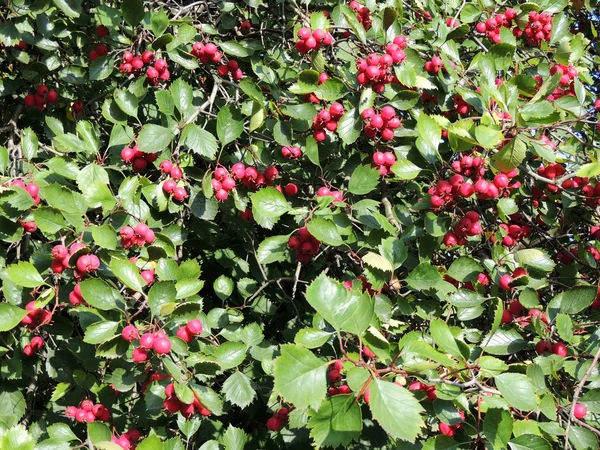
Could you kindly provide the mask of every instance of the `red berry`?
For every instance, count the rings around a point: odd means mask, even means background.
[[[574,417],[578,419],[582,419],[586,416],[587,412],[587,407],[579,403],[574,405],[573,413]]]

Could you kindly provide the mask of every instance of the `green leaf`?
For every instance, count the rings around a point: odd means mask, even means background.
[[[516,353],[521,350],[527,345],[527,341],[525,341],[518,331],[512,328],[505,329],[500,329],[494,332],[492,332],[482,341],[481,346],[485,352],[495,355],[507,355]]]
[[[397,384],[381,379],[375,379],[369,384],[370,392],[370,402],[369,404],[373,417],[389,435],[395,438],[410,442],[414,442],[421,429],[425,424],[421,416],[424,411],[419,402],[410,391]]]
[[[115,334],[119,325],[118,322],[107,321],[105,322],[97,322],[91,325],[86,328],[84,338],[84,342],[91,344],[99,344],[108,340],[112,338]]]
[[[507,172],[519,166],[525,159],[527,148],[525,142],[517,136],[499,150],[492,158],[494,163],[498,169],[504,172]]]
[[[226,300],[232,294],[234,285],[232,280],[228,277],[224,275],[221,275],[214,281],[213,286],[216,295],[222,300]]]
[[[123,305],[124,301],[119,292],[100,279],[88,279],[80,282],[80,288],[84,299],[87,303],[96,308],[102,310],[107,310],[117,309],[119,305]]]
[[[410,287],[416,290],[422,290],[435,289],[442,281],[441,275],[437,269],[428,262],[421,263],[414,269],[411,272],[405,280]]]
[[[401,180],[410,180],[414,179],[418,176],[422,169],[410,161],[400,159],[392,166],[391,170],[395,177]]]
[[[158,125],[150,124],[145,124],[139,133],[137,143],[141,151],[147,153],[155,153],[167,148],[173,139],[173,135],[169,129]]]
[[[37,154],[38,148],[38,139],[36,135],[30,127],[29,127],[21,131],[21,144],[23,153],[26,159],[30,160],[34,158]]]
[[[542,437],[530,434],[524,434],[509,441],[508,445],[509,445],[510,450],[552,450],[550,444],[544,439]],[[583,447],[586,448],[592,448],[590,447]]]
[[[145,14],[142,0],[123,0],[121,4],[121,12],[122,10],[124,20],[131,26],[137,26],[143,19]]]
[[[349,291],[339,282],[322,274],[309,285],[306,291],[306,298],[310,305],[328,322],[337,330],[346,331],[360,336],[369,326],[374,309],[374,303],[370,296],[366,293],[359,292],[355,289]]]
[[[20,286],[28,288],[34,288],[46,284],[36,268],[30,263],[25,261],[21,261],[16,264],[11,265],[6,268],[7,275],[13,282]]]
[[[453,261],[449,268],[448,267],[447,275],[461,282],[472,282],[477,280],[478,276],[483,270],[479,263],[474,259],[470,257],[459,257]]]
[[[226,431],[223,436],[222,441],[225,446],[225,450],[243,450],[245,445],[247,441],[247,436],[242,429],[237,428],[231,425],[229,425]]]
[[[78,438],[67,424],[61,423],[57,423],[52,425],[47,428],[48,435],[52,438],[67,442],[72,441],[78,440]]]
[[[286,234],[282,236],[273,236],[266,239],[258,246],[256,253],[258,262],[262,264],[269,264],[274,262],[283,260],[287,251],[289,238]]]
[[[316,412],[311,413],[307,427],[311,430],[310,434],[314,441],[317,448],[326,447],[336,448],[340,446],[346,446],[352,441],[357,440],[360,436],[362,429],[362,413],[359,405],[355,400],[354,395],[336,395],[327,399]]]
[[[233,404],[238,406],[243,409],[250,405],[256,396],[256,391],[254,390],[252,380],[245,374],[239,371],[235,371],[229,378],[227,378],[223,384],[222,391],[228,401]]]
[[[309,407],[313,409],[318,410],[326,395],[327,384],[326,382],[327,362],[321,360],[308,350],[298,345],[284,344],[281,348],[281,355],[274,361],[274,390],[290,403],[301,409]]]
[[[107,224],[99,226],[91,226],[90,228],[95,244],[103,248],[112,250],[116,249],[117,237],[114,229],[110,225]]]
[[[110,441],[112,434],[107,424],[99,422],[87,423],[87,430],[88,436],[90,441],[94,444],[105,441]]]
[[[89,73],[89,77],[91,81],[103,80],[107,78],[112,74],[115,63],[114,59],[108,56],[103,56],[95,59],[90,63]]]
[[[25,414],[26,406],[25,399],[21,391],[9,384],[4,383],[0,385],[0,425],[3,425],[7,427],[11,427],[17,424]]]
[[[116,89],[113,96],[115,101],[121,110],[129,116],[137,117],[138,101],[137,97],[129,91],[121,89]]]
[[[495,376],[495,382],[498,389],[507,402],[512,406],[518,409],[525,411],[535,410],[537,407],[537,398],[535,394],[535,388],[525,375],[514,373],[505,373]]]
[[[379,171],[373,167],[365,165],[360,165],[354,169],[348,185],[348,191],[353,194],[360,195],[368,194],[378,186],[380,177]]]
[[[294,342],[307,348],[311,349],[320,347],[326,343],[332,335],[332,333],[313,328],[307,328],[299,331],[294,338]]]
[[[339,246],[343,244],[342,238],[335,223],[329,220],[319,217],[317,217],[308,222],[307,227],[311,235],[320,241],[328,245]]]
[[[4,450],[34,450],[35,442],[23,425],[16,425],[5,432],[0,439],[0,447]]]
[[[442,130],[439,124],[433,119],[425,113],[421,113],[417,120],[417,132],[419,137],[417,141],[417,148],[426,161],[432,164],[436,162],[439,158],[438,147],[441,141],[441,132]]]
[[[222,148],[239,138],[242,134],[244,130],[243,118],[239,110],[228,105],[220,110],[217,117],[217,135],[221,143]]]
[[[69,17],[76,18],[80,16],[82,8],[82,0],[54,0],[54,4],[66,15]]]
[[[0,303],[0,332],[8,331],[12,329],[17,326],[20,322],[28,313],[28,311],[7,303]]]
[[[576,314],[589,307],[596,297],[597,293],[597,287],[589,286],[576,286],[557,295],[552,299],[548,305],[547,310],[551,318],[553,318],[559,313],[563,313],[569,315]]]
[[[511,415],[507,410],[496,408],[492,408],[487,411],[484,419],[483,428],[486,438],[494,449],[499,449],[506,448],[508,441],[512,435],[513,427],[513,420]]]
[[[546,272],[552,272],[556,264],[554,262],[548,255],[546,252],[538,249],[526,249],[522,250],[519,250],[514,253],[515,261],[524,267]]]
[[[132,262],[128,260],[121,260],[112,258],[110,267],[115,276],[119,279],[119,281],[129,288],[135,291],[142,291],[147,284],[145,280],[141,277],[140,272],[136,265]]]
[[[33,215],[38,228],[45,234],[55,234],[66,226],[65,221],[63,216],[59,210],[49,207],[42,207],[35,210]]]
[[[140,441],[136,447],[137,450],[165,450],[165,445],[160,439],[157,435],[153,434]]]
[[[243,362],[246,356],[246,352],[247,348],[246,345],[240,342],[225,342],[216,349],[215,353],[215,357],[221,368],[223,370],[229,369],[237,366]]]
[[[167,306],[164,311],[169,311],[168,305],[173,305],[177,292],[174,284],[169,282],[158,282],[151,287],[148,293],[148,304],[153,316],[158,317],[164,316],[169,313],[163,312],[163,307]]]
[[[257,213],[268,218],[273,218],[278,219],[280,216],[289,211],[290,207],[284,195],[276,189],[272,187],[266,187],[251,195],[252,206],[253,214]]]
[[[184,127],[181,136],[181,143],[191,149],[193,152],[210,160],[214,160],[216,154],[218,150],[217,141],[215,137],[209,132],[197,125],[193,124],[189,124]]]
[[[160,11],[153,12],[151,16],[150,23],[152,32],[154,33],[155,37],[159,37],[165,32],[169,25],[169,19],[167,15],[163,10],[158,10]]]
[[[361,258],[365,263],[371,267],[386,272],[392,272],[393,268],[391,262],[384,257],[373,252],[368,252]]]
[[[500,43],[491,46],[489,50],[488,55],[494,63],[496,67],[496,70],[504,70],[513,64],[514,56],[516,51],[516,47],[512,45],[505,43]]]
[[[437,345],[442,348],[445,352],[462,359],[462,355],[449,327],[443,319],[435,319],[430,322],[430,332]]]
[[[353,144],[358,139],[361,134],[363,126],[362,125],[362,120],[357,109],[352,108],[341,117],[338,123],[337,134],[345,145]]]
[[[504,140],[504,136],[501,131],[497,130],[493,128],[482,125],[475,128],[475,135],[477,140],[482,147],[490,149],[497,148]]]

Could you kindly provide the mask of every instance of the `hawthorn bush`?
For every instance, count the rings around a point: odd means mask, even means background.
[[[2,97],[0,217],[0,449],[208,450],[340,448],[353,449],[598,449],[600,430],[600,294],[600,197],[597,114],[594,3],[559,0],[508,1],[366,2],[247,0],[243,2],[195,1],[11,0],[0,11],[0,93]]]

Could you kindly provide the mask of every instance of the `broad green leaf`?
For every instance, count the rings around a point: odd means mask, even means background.
[[[337,226],[334,222],[320,217],[317,217],[308,222],[307,227],[311,235],[318,240],[328,245],[336,246],[340,246],[344,243]]]
[[[379,183],[380,175],[379,171],[375,168],[370,166],[362,165],[354,169],[348,185],[348,191],[353,194],[358,195],[362,195],[367,194],[376,188]]]
[[[240,342],[225,342],[217,348],[215,354],[216,360],[223,370],[229,369],[237,366],[242,363],[246,355],[246,345]]]
[[[12,329],[17,326],[20,322],[28,313],[28,311],[7,303],[0,303],[0,332],[8,331]]]
[[[421,415],[424,411],[419,402],[410,391],[397,384],[381,379],[375,379],[370,384],[370,401],[369,406],[371,410],[373,417],[386,432],[393,437],[405,441],[414,442],[421,429],[425,424]]]
[[[197,125],[193,124],[189,124],[184,127],[181,136],[181,143],[187,146],[195,153],[208,159],[213,160],[218,150],[217,141],[215,137],[209,132]]]
[[[495,376],[495,382],[498,389],[507,402],[512,406],[518,409],[525,411],[535,410],[537,407],[537,398],[535,394],[535,389],[531,382],[525,375],[514,373],[505,373]]]
[[[341,283],[322,274],[308,286],[306,293],[306,298],[309,304],[329,323],[338,330],[360,335],[368,328],[374,309],[374,305],[373,301],[367,293],[358,292],[354,289],[348,291]]]
[[[119,306],[124,304],[123,299],[117,290],[108,285],[107,283],[99,279],[91,279],[91,278],[81,282],[80,287],[84,300],[89,304],[94,307],[101,310],[108,310],[117,309]]]
[[[315,443],[317,448],[326,447],[330,447],[334,448],[347,445],[351,442],[359,438],[362,430],[362,413],[359,405],[355,400],[354,395],[335,395],[327,399],[316,412],[312,413],[308,423],[308,427],[311,431],[311,436]]]
[[[298,408],[310,408],[318,410],[325,398],[327,386],[326,380],[327,362],[320,360],[308,350],[297,345],[286,344],[281,346],[281,355],[274,361],[274,389],[287,401],[293,404]]]
[[[244,127],[242,115],[237,109],[233,108],[229,105],[227,105],[220,110],[217,117],[217,134],[222,148],[239,138],[244,131]]]
[[[235,371],[223,384],[222,391],[228,401],[233,404],[238,406],[242,409],[250,405],[256,396],[256,391],[254,390],[252,380],[245,374],[239,371]]]
[[[22,261],[16,264],[12,264],[6,268],[6,272],[9,278],[15,283],[20,286],[28,288],[35,288],[44,284],[45,283],[42,277],[36,268],[30,262]]]
[[[146,153],[155,153],[165,149],[169,146],[173,138],[173,135],[169,129],[158,125],[150,124],[145,124],[139,133],[137,143],[140,150]]]
[[[147,282],[140,276],[140,271],[133,262],[126,260],[112,259],[110,265],[111,269],[120,282],[129,288],[135,291],[142,291],[147,284]]]

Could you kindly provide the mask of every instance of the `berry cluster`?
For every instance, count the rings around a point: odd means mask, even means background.
[[[423,391],[425,394],[427,399],[431,401],[437,399],[437,395],[435,386],[428,385],[423,383],[419,381],[415,381],[409,384],[408,389],[412,391]]]
[[[230,60],[225,64],[219,66],[217,70],[220,75],[224,77],[230,74],[232,79],[235,81],[237,81],[243,78],[243,71],[239,67],[238,62],[234,60]]]
[[[65,417],[74,419],[78,422],[83,423],[91,423],[97,420],[107,422],[111,416],[110,412],[106,407],[99,403],[95,405],[91,400],[87,399],[82,401],[78,407],[74,406],[70,406],[65,409]]]
[[[396,111],[392,106],[386,105],[381,110],[379,114],[372,108],[367,108],[361,112],[361,116],[365,122],[364,131],[365,135],[370,138],[375,138],[379,133],[383,140],[392,140],[394,137],[394,130],[398,128],[402,125],[400,119],[396,115]]]
[[[463,428],[463,423],[458,423],[451,425],[447,424],[443,422],[440,422],[439,427],[440,432],[444,435],[451,437],[453,437],[457,431]],[[459,414],[464,422],[465,419],[465,415],[463,411],[459,410]]]
[[[35,204],[38,205],[42,199],[39,197],[39,187],[35,182],[25,184],[22,179],[15,179],[9,184],[12,186],[16,186],[25,189],[29,194],[32,198]]]
[[[203,64],[210,62],[216,63],[220,63],[223,55],[215,44],[210,42],[205,44],[201,42],[195,42],[190,53],[199,60]]]
[[[168,69],[168,64],[166,60],[161,58],[156,60],[153,65],[149,67],[146,71],[146,76],[150,85],[157,86],[161,81],[168,81],[170,78],[170,73]]]
[[[122,58],[122,62],[119,68],[120,72],[127,74],[133,74],[137,76],[141,73],[145,65],[149,65],[153,62],[155,58],[155,53],[149,50],[145,50],[140,56],[135,56],[132,52],[128,51],[124,52]]]
[[[273,182],[279,175],[278,169],[274,166],[267,166],[264,171],[260,172],[257,168],[250,166],[246,167],[244,163],[238,162],[231,167],[231,173],[234,179],[239,180],[245,186],[253,190],[256,190],[264,186],[272,186]]]
[[[281,148],[282,156],[287,159],[298,159],[302,156],[302,152],[300,148],[296,146],[285,146]]]
[[[318,50],[322,46],[328,46],[332,44],[334,40],[331,34],[321,29],[317,29],[313,32],[308,28],[302,27],[297,34],[299,39],[295,45],[296,48],[299,53],[304,54],[314,50]]]
[[[425,62],[424,67],[424,68],[428,73],[435,74],[437,75],[440,71],[441,70],[445,70],[445,67],[443,61],[440,57],[436,56],[432,56],[431,60]]]
[[[341,192],[337,190],[333,190],[325,186],[322,186],[317,192],[317,196],[320,197],[333,197],[332,202],[342,202],[343,200],[343,195]]]
[[[480,217],[478,213],[474,211],[468,211],[465,215],[453,228],[453,232],[449,232],[444,235],[443,242],[448,247],[453,247],[459,245],[461,246],[467,244],[467,236],[476,236],[482,233],[483,231],[480,221]]]
[[[558,342],[554,343],[545,340],[541,340],[536,343],[535,349],[538,354],[546,354],[551,353],[557,355],[561,357],[566,357],[568,353],[567,346],[563,343]]]
[[[171,349],[171,343],[166,334],[162,329],[154,333],[146,333],[141,336],[139,346],[133,349],[132,357],[134,362],[142,362],[147,360],[149,350],[154,350],[159,355],[163,355],[169,353]]]
[[[139,223],[134,229],[129,226],[124,226],[119,232],[121,243],[122,246],[127,249],[134,246],[141,247],[145,244],[152,244],[155,240],[155,232],[143,223]]]
[[[470,105],[464,100],[460,94],[456,94],[453,98],[453,105],[455,110],[459,115],[463,115],[463,116],[468,114],[470,110]]]
[[[25,309],[30,312],[21,320],[21,324],[22,324],[29,329],[32,330],[40,326],[48,324],[52,319],[52,313],[48,311],[41,308],[36,308],[35,301],[31,301],[26,305]]]
[[[172,195],[175,200],[182,201],[188,197],[188,193],[184,187],[178,185],[178,181],[183,178],[183,172],[181,168],[175,165],[169,160],[165,160],[160,163],[159,168],[163,174],[170,176],[171,177],[163,182],[163,191],[168,194]]]
[[[104,44],[100,43],[98,44],[97,44],[94,50],[90,51],[89,56],[90,60],[94,60],[100,57],[102,57],[108,55],[109,50],[107,46]]]
[[[28,107],[36,107],[39,111],[43,111],[48,105],[53,104],[57,101],[58,97],[57,91],[53,90],[49,90],[47,86],[42,84],[37,87],[35,94],[29,94],[25,96],[24,100],[24,104]]]
[[[173,383],[167,385],[165,389],[166,398],[163,403],[164,408],[168,411],[175,414],[179,412],[187,419],[191,418],[196,412],[200,413],[203,416],[207,417],[211,415],[211,412],[201,404],[201,403],[194,392],[194,397],[193,402],[189,404],[184,403],[176,397],[175,387]]]
[[[189,321],[185,326],[180,327],[177,331],[175,335],[187,343],[191,342],[194,336],[202,333],[203,329],[202,322],[198,319],[194,319]]]
[[[328,367],[327,377],[329,382],[332,386],[329,387],[327,393],[330,397],[331,396],[342,394],[350,394],[351,390],[347,384],[340,384],[342,381],[342,377],[341,373],[343,369],[341,361],[337,360],[331,363]]]
[[[567,86],[571,85],[578,75],[578,72],[571,63],[567,66],[560,64],[555,65],[550,68],[550,74],[553,75],[557,73],[561,73],[560,84],[562,86]]]
[[[136,429],[132,429],[123,434],[119,437],[113,435],[111,438],[111,442],[116,444],[120,446],[124,450],[136,450],[136,444],[139,440],[141,436],[140,432]]]
[[[520,37],[524,34],[526,40],[529,45],[540,45],[543,40],[550,42],[552,31],[552,25],[553,17],[549,14],[544,12],[540,13],[536,11],[530,11],[528,17],[529,21],[526,24],[524,30],[520,30],[517,26],[513,30],[513,34],[518,37]]]
[[[320,103],[320,100],[314,93],[304,94],[304,99],[309,102],[312,103],[316,104]],[[324,83],[330,78],[328,74],[324,72],[319,74],[318,83],[320,85]]]
[[[281,186],[275,186],[276,189],[284,194],[284,195],[289,196],[295,196],[298,192],[298,188],[296,184],[292,183],[288,183],[284,188],[281,188]]]
[[[367,6],[363,6],[358,2],[354,0],[349,3],[349,7],[354,10],[357,14],[357,18],[359,22],[363,24],[364,29],[367,31],[369,30],[372,24],[372,19],[370,14],[370,10]]]
[[[57,245],[53,247],[52,252],[53,260],[51,264],[51,270],[55,273],[61,273],[70,267],[69,264],[70,258],[80,250],[86,246],[82,243],[74,243],[68,248],[63,245]],[[80,279],[88,273],[97,270],[100,265],[100,260],[96,255],[90,254],[83,254],[77,258],[74,270],[74,275],[76,279]]]
[[[213,174],[213,178],[211,181],[213,189],[215,194],[215,198],[219,201],[226,201],[229,195],[229,191],[233,190],[236,186],[236,182],[234,178],[230,176],[226,168],[222,167],[217,167]],[[244,177],[245,175],[245,168],[244,170]]]
[[[490,17],[483,22],[477,23],[475,27],[476,31],[481,34],[485,34],[489,38],[495,43],[499,43],[502,42],[500,32],[502,27],[511,28],[513,24],[512,22],[516,19],[517,13],[514,9],[508,8],[502,13]],[[521,31],[518,27],[515,27],[516,30]],[[517,33],[513,29],[513,34]]]
[[[289,408],[282,407],[270,418],[268,419],[266,424],[267,428],[271,431],[279,431],[287,423],[289,414]]]
[[[357,59],[356,66],[358,71],[357,78],[357,82],[361,85],[371,84],[374,91],[378,93],[382,93],[386,84],[399,82],[396,76],[392,73],[391,69],[394,63],[402,63],[406,58],[406,54],[403,49],[406,47],[406,38],[402,35],[394,37],[393,43],[386,45],[386,53],[381,55],[374,53],[368,55],[366,59]]]
[[[80,116],[84,115],[83,114],[83,110],[84,106],[82,102],[80,101],[74,101],[72,105],[72,109],[75,115]]]
[[[336,102],[331,104],[329,110],[325,109],[322,109],[313,120],[312,128],[314,137],[317,142],[321,142],[325,140],[327,136],[326,129],[332,132],[337,130],[338,122],[344,113],[345,111],[343,105],[340,103]]]
[[[148,163],[154,162],[158,157],[158,153],[143,153],[136,144],[134,147],[126,147],[122,149],[121,154],[121,158],[127,165],[131,165],[134,172],[140,172],[147,168]]]
[[[502,223],[498,226],[507,233],[502,239],[502,244],[505,246],[510,247],[514,245],[520,241],[524,238],[528,237],[532,232],[531,228],[527,225],[520,225],[518,219],[514,220],[516,221],[506,224]],[[495,243],[495,238],[493,235],[491,241]]]
[[[372,159],[374,164],[377,168],[382,176],[385,176],[390,173],[393,173],[392,168],[396,161],[395,156],[393,152],[378,152],[380,151],[374,153]]]
[[[32,357],[35,353],[36,352],[42,348],[44,344],[44,340],[42,337],[36,336],[31,339],[30,343],[25,345],[23,349],[23,354],[28,357]]]
[[[306,227],[303,227],[296,230],[297,235],[291,236],[288,242],[289,247],[297,252],[297,258],[300,263],[308,263],[312,257],[317,255],[321,242],[312,236]]]

